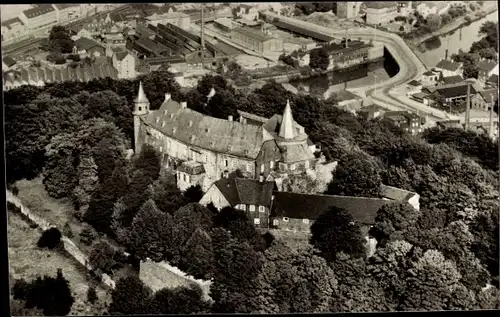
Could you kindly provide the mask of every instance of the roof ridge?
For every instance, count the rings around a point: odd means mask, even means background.
[[[322,194],[306,194],[302,193],[284,192],[277,192],[277,194],[283,194],[300,195],[307,196],[326,197],[345,198],[349,198],[369,200],[378,200],[376,201],[385,200],[382,198],[365,197],[351,196],[334,195]]]

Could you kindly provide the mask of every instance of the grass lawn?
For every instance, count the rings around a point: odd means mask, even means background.
[[[305,248],[309,246],[309,241],[310,235],[309,233],[295,232],[280,230],[275,230],[271,229],[270,232],[274,236],[276,240],[284,241],[291,249],[297,250]]]
[[[109,297],[107,291],[100,287],[97,288],[99,302],[94,305],[86,304],[86,295],[88,287],[91,281],[87,280],[86,270],[75,260],[56,251],[38,248],[36,244],[41,234],[40,229],[33,229],[22,219],[20,215],[8,211],[8,256],[10,269],[10,273],[14,279],[23,278],[29,281],[39,276],[48,275],[55,276],[58,268],[61,268],[66,279],[69,281],[75,301],[72,308],[71,315],[87,315],[102,314],[102,302],[109,302]]]

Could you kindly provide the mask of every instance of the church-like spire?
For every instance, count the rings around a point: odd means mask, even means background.
[[[149,102],[143,88],[142,82],[141,80],[139,87],[138,95],[137,96],[134,101],[135,105],[134,109],[134,113],[136,113],[140,115],[143,113],[145,113],[149,112]]]
[[[283,115],[281,123],[279,132],[279,136],[285,139],[291,139],[295,137],[293,122],[294,122],[290,105],[289,100],[287,100],[287,102]]]

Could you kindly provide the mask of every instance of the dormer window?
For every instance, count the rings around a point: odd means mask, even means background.
[[[209,132],[209,128],[207,128],[205,130],[207,134]]]
[[[139,111],[142,111],[142,107],[139,106]]]

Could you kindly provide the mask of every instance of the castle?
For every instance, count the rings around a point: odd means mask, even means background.
[[[231,115],[226,120],[208,116],[187,108],[187,103],[174,101],[169,93],[165,94],[165,100],[158,110],[152,111],[141,82],[134,104],[134,152],[139,153],[143,144],[150,144],[161,153],[162,167],[176,172],[178,187],[182,190],[199,184],[205,192],[214,182],[222,178],[224,174],[239,170],[247,178],[265,178],[269,180],[284,177],[289,174],[301,173],[314,168],[318,160],[314,154],[319,151],[309,139],[302,126],[294,121],[289,101],[282,115],[275,115],[269,119],[240,112],[240,121],[234,121]]]

